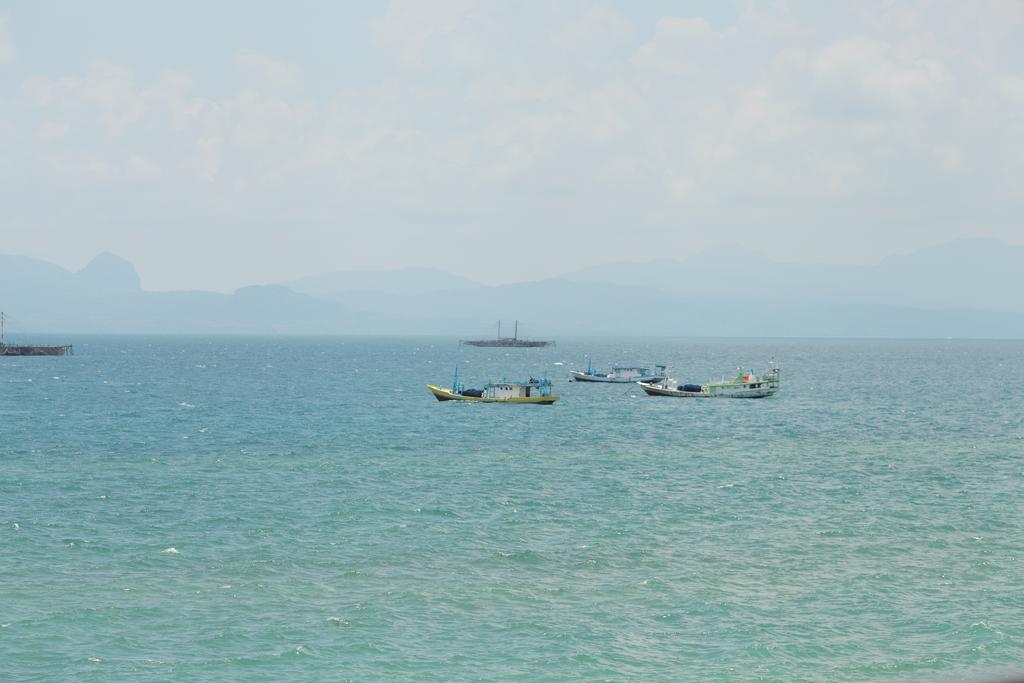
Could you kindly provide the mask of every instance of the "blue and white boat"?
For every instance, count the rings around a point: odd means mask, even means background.
[[[616,366],[607,372],[598,372],[593,368],[591,359],[588,358],[588,366],[586,371],[570,371],[571,376],[576,382],[628,383],[645,382],[657,383],[665,378],[666,365],[655,365],[655,371],[651,372],[649,368],[638,366]]]
[[[552,393],[552,383],[546,377],[539,379],[531,377],[527,380],[509,380],[505,379],[485,384],[482,389],[467,389],[459,379],[458,370],[456,367],[451,387],[446,388],[431,384],[426,386],[438,401],[467,401],[487,403],[514,403],[551,405],[560,398]]]

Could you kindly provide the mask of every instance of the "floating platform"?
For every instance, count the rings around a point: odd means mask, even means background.
[[[518,339],[518,321],[515,322],[514,337],[501,337],[501,324],[499,320],[498,325],[498,335],[496,339],[474,340],[460,340],[460,345],[465,345],[477,347],[486,347],[490,348],[501,347],[526,348],[534,348],[551,346],[555,345],[555,341]]]
[[[512,338],[500,338],[491,340],[461,340],[461,344],[477,347],[507,347],[530,348],[553,346],[555,341],[539,341],[523,340]]]

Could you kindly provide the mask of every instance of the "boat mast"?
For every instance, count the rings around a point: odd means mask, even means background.
[[[4,329],[5,313],[0,310],[0,347],[5,346],[4,337]]]
[[[501,326],[501,322],[499,319],[498,324],[497,340],[501,338],[500,330]]]
[[[513,339],[517,339],[518,320],[515,320],[514,335]]]

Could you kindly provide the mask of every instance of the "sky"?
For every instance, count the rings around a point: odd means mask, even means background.
[[[34,256],[75,270],[106,249],[134,262],[147,289],[209,289],[221,291],[330,271],[432,266],[492,284],[530,280],[610,261],[685,257],[715,244],[734,243],[785,261],[863,263],[953,239],[986,236],[1024,244],[1024,1],[627,2],[450,0],[342,3],[161,2],[0,2],[0,253]]]

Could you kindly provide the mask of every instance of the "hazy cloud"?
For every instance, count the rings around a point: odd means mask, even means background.
[[[176,229],[152,240],[166,251],[198,238],[211,249],[231,249],[244,232],[248,249],[296,274],[326,268],[409,266],[421,258],[480,279],[505,278],[485,265],[495,251],[558,273],[568,253],[593,263],[615,257],[608,251],[577,252],[580,242],[614,245],[623,237],[679,254],[723,239],[799,257],[857,260],[971,233],[1013,236],[1022,204],[1024,125],[1018,113],[1024,100],[1023,57],[1014,39],[1024,23],[1020,3],[987,3],[973,12],[958,3],[757,3],[727,20],[711,13],[643,18],[624,4],[467,2],[395,2],[361,28],[371,55],[385,64],[356,70],[357,77],[338,79],[284,38],[267,54],[234,46],[210,53],[220,70],[96,60],[77,72],[51,73],[29,66],[13,99],[11,125],[26,132],[15,154],[36,186],[78,182],[110,188],[108,196],[90,195],[126,222],[158,205]],[[26,202],[19,211],[56,229],[69,221],[65,214],[40,215]],[[151,273],[145,255],[104,242],[103,248],[118,248]],[[240,270],[219,276],[234,284],[259,279]],[[148,186],[147,204],[130,195]],[[20,251],[37,249],[29,234]],[[7,39],[0,19],[0,57]]]
[[[415,0],[395,0],[389,4],[386,14],[371,26],[377,46],[394,54],[401,65],[408,68],[421,68],[442,62],[458,62],[473,63],[482,47],[477,38],[469,32],[459,32],[475,13],[483,9],[482,3],[475,0],[441,0],[437,2],[426,3]]]
[[[237,53],[234,58],[235,64],[246,74],[257,78],[272,86],[281,87],[291,87],[299,85],[302,80],[301,70],[296,66],[264,56],[248,50],[244,50]]]
[[[15,50],[12,36],[9,27],[9,22],[6,16],[0,13],[0,64],[12,61],[15,55]]]
[[[122,134],[142,117],[146,109],[144,100],[136,85],[131,69],[127,66],[102,62],[96,62],[89,66],[84,76],[53,79],[45,77],[30,78],[26,84],[26,92],[44,112],[64,121],[70,128],[71,122],[83,115],[94,118],[108,134],[116,136]],[[53,118],[46,125],[53,125]]]

